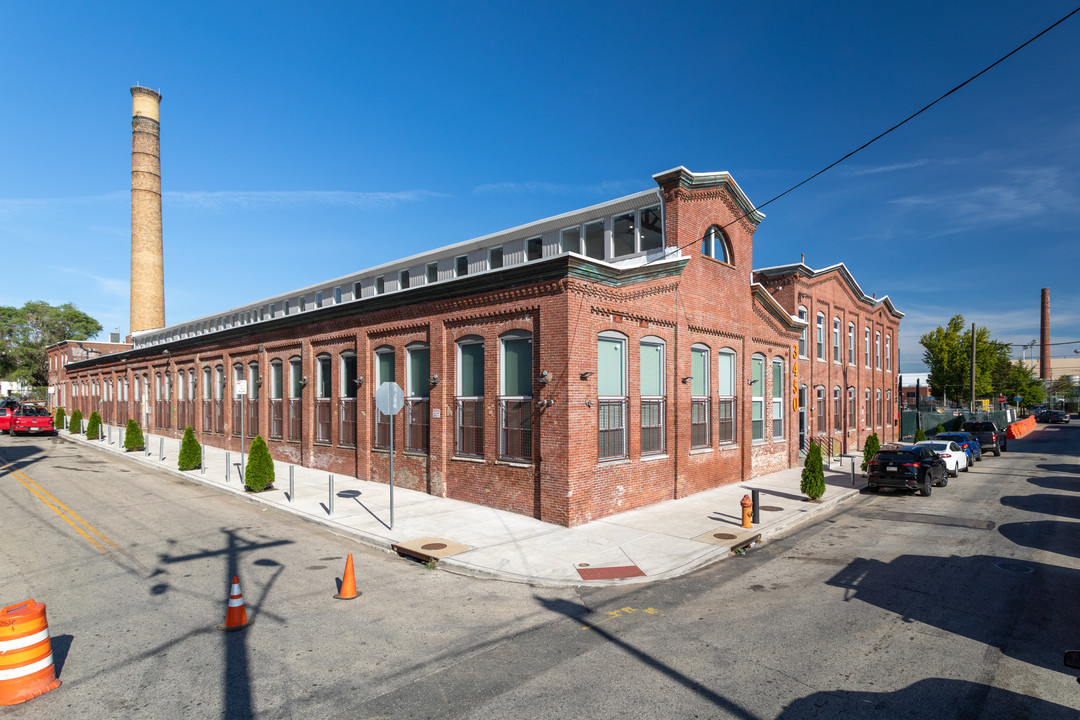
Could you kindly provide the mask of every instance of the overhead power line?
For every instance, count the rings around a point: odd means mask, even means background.
[[[1080,12],[1080,6],[1066,15],[980,71],[954,87],[920,109],[847,154],[762,204],[757,206],[754,210],[759,210],[790,193],[828,171],[925,112],[935,105],[1000,64],[1061,24],[1076,14]],[[726,228],[747,217],[751,213],[745,213],[721,227]],[[699,240],[696,239],[678,247],[680,250]]]

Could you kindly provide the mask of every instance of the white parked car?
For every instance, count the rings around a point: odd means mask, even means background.
[[[928,446],[933,450],[945,461],[948,474],[952,477],[957,477],[958,473],[969,471],[967,454],[955,441],[933,440],[925,440],[914,444]]]

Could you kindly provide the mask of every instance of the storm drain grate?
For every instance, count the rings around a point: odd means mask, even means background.
[[[447,545],[444,543],[427,543],[429,544],[422,545],[420,549],[429,551],[446,549]]]

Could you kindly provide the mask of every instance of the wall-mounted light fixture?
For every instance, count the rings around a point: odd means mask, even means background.
[[[255,385],[259,387],[263,384],[263,377],[261,374],[257,377]]]
[[[548,384],[550,381],[550,374],[547,370],[543,370],[540,374],[541,375],[537,378],[537,382],[544,385]]]
[[[585,402],[586,406],[591,408],[592,406],[593,405],[591,400],[586,399]]]
[[[353,381],[358,387],[363,385],[364,379],[362,376],[359,376]]]
[[[301,380],[299,382],[300,387],[303,388],[308,384],[308,380],[306,376],[302,376]]]
[[[584,381],[584,380],[588,380],[591,376],[595,374],[595,371],[585,371],[587,372],[582,372],[580,375],[580,379]]]
[[[693,376],[686,376],[688,377],[683,377],[681,380],[682,383],[685,384],[689,383],[693,378]]]
[[[434,386],[438,384],[440,379],[438,374],[433,374],[429,380],[430,386]]]
[[[747,381],[747,384],[751,386],[756,383],[760,381],[755,379],[751,379]]]

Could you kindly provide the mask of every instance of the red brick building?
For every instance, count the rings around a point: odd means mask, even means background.
[[[654,176],[657,188],[432,251],[181,324],[135,334],[132,349],[68,363],[58,381],[62,395],[85,412],[102,408],[116,424],[135,417],[151,433],[177,436],[190,424],[202,443],[239,450],[242,418],[247,438],[259,432],[277,459],[372,480],[389,481],[389,422],[394,424],[396,481],[406,487],[526,514],[563,525],[573,525],[792,466],[799,454],[798,387],[833,381],[829,362],[808,379],[795,375],[796,348],[807,327],[792,308],[804,302],[812,316],[822,307],[894,338],[899,315],[886,303],[869,301],[846,272],[790,276],[812,299],[785,305],[793,286],[777,290],[770,270],[751,283],[754,231],[763,218],[728,173],[695,173],[678,168]],[[405,408],[391,419],[375,409],[375,390],[389,380],[404,388]],[[892,369],[860,374],[882,389]],[[238,395],[236,380],[246,380],[247,395]]]
[[[839,453],[860,451],[870,433],[876,433],[882,443],[896,440],[898,436],[898,350],[899,322],[903,316],[886,296],[879,300],[863,292],[843,263],[815,271],[802,263],[755,270],[753,279],[766,287],[786,310],[808,323],[799,340],[799,435],[801,448],[813,439]]]

